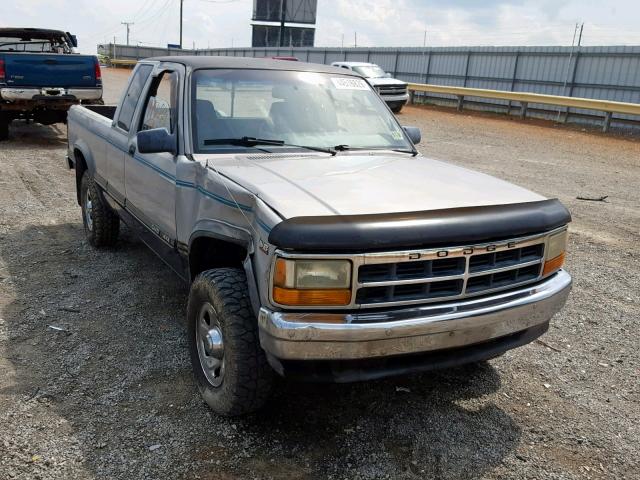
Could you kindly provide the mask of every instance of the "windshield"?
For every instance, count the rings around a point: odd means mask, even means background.
[[[372,65],[368,66],[356,66],[352,67],[353,71],[367,78],[381,78],[386,76],[386,72],[383,69],[376,65]]]
[[[194,144],[197,152],[256,149],[256,146],[239,146],[238,142],[225,144],[224,140],[248,138],[276,140],[286,144],[319,148],[358,149],[391,149],[414,150],[396,120],[379,97],[363,79],[347,75],[273,70],[197,70],[192,77],[193,116],[192,121]],[[260,146],[268,150],[290,146]]]

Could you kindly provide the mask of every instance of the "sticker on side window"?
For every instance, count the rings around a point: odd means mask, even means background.
[[[336,89],[351,90],[370,90],[365,80],[360,78],[333,77],[332,76],[331,80],[333,84]]]

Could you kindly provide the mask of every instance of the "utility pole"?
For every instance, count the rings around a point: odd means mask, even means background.
[[[342,49],[344,49],[344,33],[342,33],[341,46]]]
[[[426,48],[427,32],[427,30],[425,30],[424,33],[423,44],[423,48]]]
[[[135,22],[122,22],[120,23],[126,26],[126,43],[128,47],[129,43],[130,26],[135,24],[133,23]]]
[[[281,15],[279,39],[279,43],[280,47],[286,46],[285,45],[285,22],[286,18],[287,0],[281,0]]]
[[[354,47],[357,47],[357,32],[354,32]]]
[[[566,95],[566,89],[568,81],[569,73],[571,62],[573,55],[576,37],[578,29],[578,23],[576,23],[574,27],[573,37],[570,51],[566,65],[566,70],[565,77],[563,85],[562,95]],[[556,122],[558,122],[562,111],[562,107],[560,107],[558,111],[558,116],[557,114]],[[568,112],[568,107],[567,110]]]
[[[183,37],[183,4],[184,0],[180,0],[180,42],[179,40],[180,49],[182,49]]]
[[[583,32],[584,22],[583,22],[580,27],[579,37],[577,46],[580,47],[581,45],[581,41]]]

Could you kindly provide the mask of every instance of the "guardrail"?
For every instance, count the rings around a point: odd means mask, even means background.
[[[114,66],[134,66],[137,64],[137,60],[125,59],[108,59],[108,64]]]
[[[461,87],[424,84],[409,83],[408,88],[411,97],[410,101],[414,104],[415,92],[421,92],[453,95],[458,98],[457,110],[461,111],[463,107],[464,97],[477,97],[519,102],[521,106],[520,117],[525,119],[529,103],[546,104],[605,112],[603,127],[603,133],[608,131],[613,113],[636,115],[640,116],[640,104],[603,100],[542,94]]]

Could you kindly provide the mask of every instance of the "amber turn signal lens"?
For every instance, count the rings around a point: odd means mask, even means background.
[[[562,267],[565,259],[565,252],[564,252],[552,259],[545,262],[543,270],[543,277],[558,270]]]
[[[282,259],[283,258],[278,258],[275,263],[274,278],[274,284],[282,286],[286,285],[287,276],[286,273],[286,260]]]
[[[281,305],[298,306],[344,306],[349,304],[351,299],[351,291],[347,289],[317,290],[308,290],[288,289],[275,286],[273,290],[273,297],[274,301]]]

